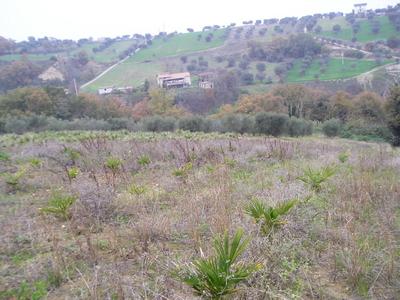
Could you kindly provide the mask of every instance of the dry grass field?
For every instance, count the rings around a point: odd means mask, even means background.
[[[246,265],[257,261],[263,266],[237,285],[238,291],[221,299],[400,299],[400,153],[388,145],[327,138],[316,136],[298,139],[278,139],[266,137],[205,134],[182,132],[153,134],[153,133],[113,132],[67,132],[0,136],[0,299],[198,299],[189,286],[172,276],[171,270],[194,266],[190,263],[216,254],[211,243],[228,229],[231,237],[239,226],[251,241],[238,259]],[[273,209],[293,198],[299,201],[287,212],[277,217],[270,226],[246,213],[245,204],[255,199]]]

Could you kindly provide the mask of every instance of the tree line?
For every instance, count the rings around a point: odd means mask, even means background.
[[[338,91],[332,95],[326,91],[309,88],[302,84],[283,84],[268,92],[239,95],[237,101],[221,105],[215,114],[204,113],[217,105],[216,96],[212,90],[171,96],[166,89],[155,89],[142,95],[143,99],[134,104],[116,98],[106,98],[91,94],[67,95],[63,88],[48,85],[42,88],[32,87],[17,88],[0,97],[0,114],[4,132],[12,132],[13,128],[10,124],[5,130],[5,124],[32,117],[37,123],[37,118],[52,120],[64,124],[82,119],[100,121],[107,125],[103,129],[128,128],[126,124],[142,124],[143,129],[153,126],[151,131],[159,131],[163,128],[178,128],[192,131],[193,124],[200,124],[195,131],[206,131],[216,127],[220,131],[232,131],[240,133],[262,133],[274,135],[277,133],[264,132],[256,126],[258,118],[264,114],[275,114],[274,124],[283,123],[282,128],[300,128],[304,125],[288,126],[295,122],[321,124],[334,119],[344,126],[345,137],[362,136],[398,144],[400,135],[400,87],[396,86],[391,89],[390,96],[385,100],[374,92],[362,92],[354,97],[343,91]],[[221,97],[229,91],[229,76],[225,88],[219,91]],[[304,133],[290,133],[289,129],[281,129],[290,135],[303,135]],[[218,126],[211,120],[219,120]],[[124,125],[116,125],[115,120],[125,120],[116,122]],[[26,128],[35,128],[32,124]]]

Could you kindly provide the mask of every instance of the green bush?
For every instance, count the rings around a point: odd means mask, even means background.
[[[312,135],[313,131],[313,122],[302,119],[299,119],[295,117],[293,117],[289,119],[287,128],[288,132],[288,135],[292,137],[296,137],[303,136]]]
[[[230,114],[222,117],[221,116],[220,123],[220,131],[224,133],[229,132],[233,132],[241,134],[248,133],[254,133],[254,126],[255,122],[254,117],[248,115],[234,114]]]
[[[177,121],[173,118],[163,118],[159,116],[154,116],[156,117],[150,117],[142,119],[141,122],[143,126],[144,131],[155,132],[174,131],[175,127],[175,122]]]
[[[111,118],[107,119],[107,121],[110,126],[110,130],[118,130],[127,129],[127,125],[128,119],[124,118]]]
[[[23,117],[23,118],[12,116],[14,117],[9,118],[4,126],[4,130],[7,134],[8,133],[22,134],[28,131],[29,127],[29,123],[26,118]]]
[[[205,132],[207,131],[206,120],[203,116],[199,115],[195,115],[191,116],[187,116],[183,117],[178,120],[177,125],[178,129],[193,132]]]
[[[334,119],[331,119],[323,123],[322,128],[323,133],[327,136],[329,137],[340,136],[343,126],[343,122],[339,119]]]
[[[368,140],[373,140],[380,141],[391,142],[392,137],[389,128],[385,125],[369,122],[361,118],[354,121],[349,122],[345,124],[344,129],[340,137],[345,137],[349,138],[349,135],[353,138]]]
[[[275,136],[280,136],[287,132],[287,128],[289,120],[289,116],[285,114],[266,112],[259,112],[255,117],[255,131],[260,134],[270,135]]]

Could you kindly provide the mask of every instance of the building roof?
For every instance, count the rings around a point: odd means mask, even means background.
[[[108,86],[104,87],[99,87],[99,89],[104,89],[115,88],[115,86]]]
[[[363,3],[359,4],[354,4],[354,7],[365,6],[368,4],[366,3]]]
[[[214,72],[205,72],[203,73],[199,73],[198,76],[202,76],[213,75],[216,73]]]
[[[183,73],[174,73],[176,74],[162,73],[157,75],[158,78],[175,79],[177,78],[190,77],[190,73],[189,72],[185,72]]]

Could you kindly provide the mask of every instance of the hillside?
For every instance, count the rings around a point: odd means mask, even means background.
[[[40,79],[48,79],[42,83],[58,82],[74,90],[73,79],[82,87],[82,91],[97,93],[100,86],[132,87],[139,88],[147,79],[152,88],[156,87],[156,74],[166,72],[175,73],[186,72],[190,66],[191,79],[193,87],[197,86],[197,73],[211,71],[219,74],[227,70],[234,70],[240,77],[247,72],[252,80],[241,80],[240,89],[244,92],[268,91],[280,82],[304,82],[310,84],[317,80],[321,85],[332,86],[328,81],[355,78],[380,66],[394,63],[397,49],[386,45],[389,37],[400,37],[400,34],[387,16],[357,17],[352,21],[348,16],[329,18],[320,16],[316,17],[285,18],[276,23],[278,20],[264,20],[264,23],[238,26],[184,33],[161,33],[157,36],[149,37],[138,35],[94,43],[88,40],[75,45],[72,50],[57,53],[29,54],[24,57],[38,62],[56,60],[53,58],[66,56],[75,59],[80,51],[85,51],[90,61],[87,65],[77,68],[60,68],[59,63],[55,63],[40,75]],[[304,53],[300,57],[290,52],[297,47],[290,44],[289,40],[296,34],[302,34],[311,20],[315,23],[308,32],[323,46],[323,51],[331,57],[322,70],[319,63],[324,53],[318,51],[313,56],[311,64],[307,69],[302,69]],[[287,70],[283,77],[276,71],[282,61],[287,62],[296,59],[293,67]],[[0,56],[0,60],[5,67],[9,61],[21,58],[17,50],[14,54]],[[345,57],[342,64],[340,60],[341,54],[360,50],[362,57]],[[255,41],[261,45],[255,50],[264,53],[255,55],[248,43]],[[274,47],[281,38],[287,45],[275,53]],[[265,64],[265,69],[262,73],[260,79],[256,78],[259,74],[256,65],[260,63]],[[376,34],[371,30],[377,23],[380,27]],[[332,31],[335,25],[339,25],[341,29],[337,32]],[[247,59],[247,65],[243,68],[240,63]],[[234,60],[233,66],[228,66],[228,60]],[[352,29],[358,23],[357,33]],[[181,60],[182,56],[187,58],[186,63]],[[102,73],[113,65],[109,72]],[[44,51],[41,45],[37,50]],[[320,32],[316,32],[318,27]]]
[[[186,71],[187,65],[180,60],[181,55],[188,56],[188,62],[201,56],[208,63],[208,67],[192,73],[192,83],[198,78],[194,74],[203,71],[214,71],[223,69],[227,67],[227,58],[231,56],[236,58],[237,62],[249,52],[247,41],[256,40],[262,43],[267,43],[278,37],[287,37],[292,33],[300,30],[299,26],[290,24],[280,25],[282,32],[276,31],[276,24],[267,26],[263,25],[257,26],[250,36],[235,38],[235,32],[241,27],[244,33],[253,26],[234,27],[226,39],[221,38],[212,44],[197,40],[198,33],[206,36],[207,32],[181,34],[173,37],[165,43],[160,39],[146,49],[140,50],[136,54],[117,66],[111,71],[83,89],[85,91],[96,92],[99,87],[113,85],[118,86],[139,86],[147,78],[154,87],[156,74],[166,72],[176,73]],[[395,59],[384,59],[377,64],[371,53],[362,60],[345,58],[345,65],[341,66],[339,60],[331,59],[324,74],[320,73],[316,58],[310,68],[305,75],[299,76],[301,61],[297,60],[295,67],[289,72],[285,82],[303,82],[315,80],[314,74],[319,73],[318,81],[356,77],[381,65],[393,63]],[[338,41],[335,48],[345,46],[342,51],[350,49],[356,49],[354,45],[345,45],[339,41],[351,40],[350,30],[343,27],[348,26],[344,17],[337,17],[332,20],[328,19],[320,19],[316,25],[324,29],[318,36],[325,37],[335,37]],[[367,20],[362,20],[360,33],[356,34],[358,38],[357,45],[359,46],[366,42],[390,37],[392,35],[400,36],[398,32],[394,29],[394,25],[389,22],[387,17],[379,17],[378,20],[382,23],[381,32],[377,35],[373,35],[370,29],[371,25]],[[267,65],[265,73],[270,76],[273,82],[279,82],[279,77],[273,72],[278,63],[251,59],[247,71],[257,75],[256,65],[261,62]],[[254,79],[252,86],[242,87],[251,90],[268,90],[271,86],[266,86]],[[332,30],[332,24],[342,24],[343,29],[336,36]],[[220,29],[217,31],[219,38],[224,33],[225,29]],[[265,28],[266,32],[263,36],[258,33]],[[351,62],[356,62],[357,67],[350,67]],[[208,51],[203,47],[208,46]],[[238,68],[238,62],[235,67]]]

